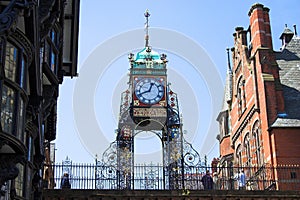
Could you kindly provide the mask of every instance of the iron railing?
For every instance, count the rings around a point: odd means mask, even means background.
[[[115,166],[110,166],[95,164],[71,164],[73,163],[67,165],[63,164],[45,165],[46,168],[52,168],[54,176],[43,181],[55,183],[54,189],[61,189],[61,178],[66,171],[68,173],[72,189],[130,189],[155,190],[178,189],[200,190],[204,189],[201,180],[207,170],[209,170],[213,179],[213,189],[220,190],[234,190],[239,189],[238,182],[235,177],[238,172],[242,170],[244,171],[246,178],[245,190],[300,190],[300,166],[291,166],[269,167],[264,166],[260,167],[221,167],[223,168],[214,167],[214,168],[202,166],[184,168],[184,173],[182,173],[182,169],[176,168],[167,168],[160,165],[138,165],[133,167],[134,172],[132,177],[122,177],[122,172],[118,171]],[[44,187],[48,187],[46,183]],[[126,184],[126,188],[122,187]]]

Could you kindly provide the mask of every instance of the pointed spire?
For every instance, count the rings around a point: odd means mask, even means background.
[[[228,103],[229,104],[232,100],[232,92],[233,94],[232,85],[232,81],[233,75],[230,62],[230,55],[229,48],[225,49],[227,50],[228,64],[226,79],[225,92],[225,99],[226,103]]]
[[[145,18],[146,16],[145,29],[146,34],[145,37],[145,47],[148,47],[149,45],[149,20],[150,14],[148,9],[147,9],[144,14]]]
[[[230,57],[229,48],[226,49],[227,53],[228,65],[228,70],[231,71]]]

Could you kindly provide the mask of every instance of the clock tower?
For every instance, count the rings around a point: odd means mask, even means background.
[[[134,140],[135,136],[142,132],[148,131],[159,137],[162,146],[163,170],[162,175],[164,189],[175,189],[184,188],[185,171],[184,166],[194,166],[200,163],[200,155],[193,149],[191,145],[184,140],[182,132],[182,124],[180,118],[177,96],[170,88],[167,79],[167,58],[166,54],[160,54],[153,50],[149,44],[148,21],[150,14],[147,9],[145,13],[146,23],[145,47],[136,54],[130,53],[128,56],[130,67],[128,89],[121,94],[120,112],[119,116],[118,127],[116,131],[116,141],[103,153],[103,163],[116,166],[117,182],[118,189],[133,189],[137,174],[134,167]]]

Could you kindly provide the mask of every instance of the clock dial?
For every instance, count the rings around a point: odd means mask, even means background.
[[[136,97],[142,102],[146,104],[154,104],[160,101],[162,98],[164,94],[164,87],[157,79],[151,78],[145,78],[141,80],[136,84],[135,91]]]

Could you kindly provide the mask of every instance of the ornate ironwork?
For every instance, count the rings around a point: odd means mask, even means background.
[[[139,165],[133,166],[135,177],[131,180],[130,189],[141,190],[163,190],[182,189],[183,191],[192,190],[203,190],[204,188],[201,179],[206,174],[206,170],[210,171],[213,179],[213,189],[220,190],[235,190],[239,189],[238,184],[238,180],[235,178],[237,173],[241,170],[245,171],[246,179],[246,190],[299,190],[300,183],[300,179],[296,176],[300,171],[299,165],[293,166],[281,166],[273,167],[269,166],[253,167],[218,167],[196,166],[185,166],[183,174],[181,170],[174,165],[167,167],[150,163],[150,164]],[[62,164],[46,165],[46,167],[51,167],[54,172],[54,180],[50,180],[56,183],[56,188],[59,189],[63,169],[72,169],[70,180],[72,183],[71,189],[107,189],[118,190],[125,187],[120,187],[125,185],[120,184],[120,175],[118,170],[113,166],[109,166],[97,160],[92,164],[75,164],[71,162],[67,162],[67,166]],[[171,173],[170,179],[166,179],[166,173]],[[274,179],[274,173],[277,173],[279,179]]]
[[[199,153],[194,149],[190,143],[188,143],[184,138],[183,143],[183,158],[185,165],[187,165],[189,167],[197,166],[201,166],[201,159]]]
[[[145,48],[134,57],[134,54],[129,54],[128,58],[130,62],[130,82],[128,90],[121,94],[120,110],[118,127],[116,131],[117,138],[102,155],[101,163],[109,167],[109,172],[99,173],[99,180],[111,178],[114,178],[115,184],[118,189],[130,189],[134,188],[149,189],[160,187],[167,189],[175,189],[184,188],[185,174],[189,167],[200,165],[201,161],[200,157],[196,150],[184,138],[182,130],[183,125],[181,121],[177,94],[170,89],[170,84],[167,83],[166,64],[167,62],[165,54],[160,55],[150,48],[147,37]],[[161,139],[163,158],[161,172],[152,166],[145,166],[143,173],[136,173],[134,165],[134,139],[137,134],[144,131],[149,131],[154,133]],[[146,99],[148,94],[150,91],[160,91],[154,99]],[[142,94],[147,94],[146,96],[137,96],[136,90]],[[145,15],[148,24],[149,11]],[[104,187],[104,185],[99,183],[98,187]],[[152,89],[159,86],[161,89]],[[142,87],[148,87],[147,89]]]
[[[127,90],[121,94],[121,99],[120,110],[119,119],[119,123],[125,123],[127,121],[131,120],[130,115],[129,109],[130,109],[131,98],[131,94],[130,90]]]
[[[181,130],[182,126],[179,114],[179,110],[177,94],[170,90],[168,85],[168,117],[164,129],[160,131],[153,130],[158,137],[162,140],[163,148],[163,165],[159,169],[151,165],[147,166],[143,166],[144,170],[140,172],[135,171],[134,163],[133,138],[138,134],[133,130],[132,121],[130,115],[131,94],[129,90],[122,93],[121,97],[120,114],[119,127],[116,131],[117,137],[104,152],[101,161],[97,161],[96,174],[96,188],[101,189],[107,188],[109,184],[110,189],[161,189],[163,188],[168,189],[193,188],[193,183],[197,178],[192,170],[195,167],[201,167],[201,159],[199,153],[193,148],[191,144],[186,141]],[[202,173],[206,170],[203,166],[202,170],[196,173]]]
[[[116,166],[117,162],[117,142],[115,141],[111,143],[109,147],[105,150],[102,156],[102,162],[104,165],[111,166]]]
[[[96,189],[116,189],[118,188],[118,184],[117,179],[118,171],[115,167],[115,165],[105,165],[100,161],[96,161],[96,172],[95,170],[96,178]]]

